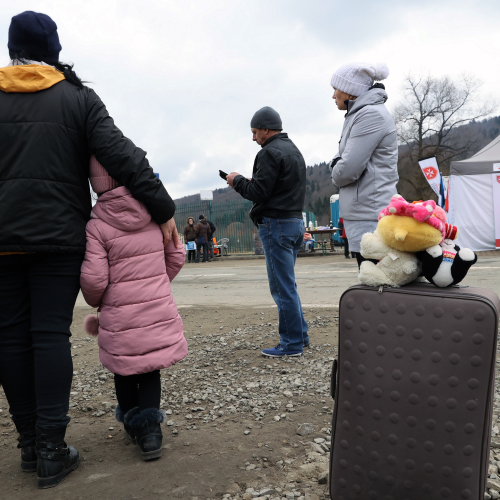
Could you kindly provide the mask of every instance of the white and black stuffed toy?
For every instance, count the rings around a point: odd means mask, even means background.
[[[441,244],[431,247],[424,251],[416,253],[416,257],[422,262],[422,275],[429,281],[438,287],[448,287],[460,283],[465,277],[471,266],[477,262],[477,255],[471,250],[467,248],[463,249],[456,245],[452,239],[445,239]]]

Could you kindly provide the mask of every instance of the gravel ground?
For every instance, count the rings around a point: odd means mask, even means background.
[[[278,343],[276,308],[237,309],[181,308],[190,351],[186,359],[162,373],[162,407],[168,416],[164,429],[164,452],[161,460],[151,463],[142,463],[136,448],[126,444],[121,425],[113,419],[116,402],[112,375],[99,364],[97,341],[83,333],[82,321],[91,308],[76,308],[73,326],[72,351],[75,372],[71,395],[70,412],[72,419],[67,435],[68,443],[77,446],[83,458],[81,466],[53,491],[66,498],[70,490],[74,498],[94,498],[97,494],[111,498],[158,498],[206,499],[210,498],[275,500],[288,499],[314,500],[327,498],[328,455],[333,404],[329,391],[330,374],[337,343],[337,319],[335,309],[306,309],[312,344],[301,358],[273,359],[262,357],[260,350]],[[0,393],[0,498],[44,498],[50,494],[36,489],[34,476],[20,473],[15,430],[9,419],[4,394]]]
[[[181,309],[190,350],[187,359],[162,373],[162,407],[168,416],[164,429],[164,452],[161,460],[150,463],[141,462],[137,448],[127,444],[121,425],[114,419],[115,397],[112,375],[99,364],[97,342],[83,333],[82,321],[91,308],[76,308],[73,326],[73,357],[75,373],[71,396],[70,412],[72,419],[67,436],[68,443],[78,447],[82,456],[81,466],[55,490],[41,491],[36,489],[34,475],[20,473],[18,452],[15,447],[17,435],[8,415],[5,398],[0,389],[0,498],[45,499],[87,498],[140,499],[157,498],[249,500],[318,500],[327,498],[328,462],[333,402],[329,394],[331,363],[336,354],[338,320],[336,309],[306,309],[313,346],[301,358],[273,359],[261,357],[260,349],[274,345],[277,339],[277,310],[269,308],[191,308]],[[500,391],[497,383],[495,399],[487,499],[500,499]]]

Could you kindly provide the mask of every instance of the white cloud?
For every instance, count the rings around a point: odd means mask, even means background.
[[[385,61],[392,72],[386,83],[390,108],[398,101],[404,76],[408,71],[428,70],[431,74],[455,76],[468,71],[485,82],[485,91],[498,95],[497,84],[500,75],[496,63],[500,49],[496,23],[500,9],[493,0],[477,2],[443,0],[414,2],[362,0],[355,2],[284,0],[241,2],[226,0],[197,1],[109,0],[67,1],[58,0],[20,1],[0,5],[0,31],[6,39],[11,16],[27,9],[49,14],[57,22],[63,50],[60,59],[74,62],[77,73],[91,85],[102,98],[119,127],[139,146],[147,151],[151,163],[173,196],[177,197],[226,185],[218,176],[218,169],[250,174],[257,147],[251,140],[249,122],[254,112],[265,104],[275,107],[281,114],[285,129],[301,150],[309,165],[329,159],[335,154],[344,115],[334,107],[329,80],[333,69],[350,60]]]

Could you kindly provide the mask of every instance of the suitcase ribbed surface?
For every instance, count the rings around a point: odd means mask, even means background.
[[[452,289],[440,289],[417,285],[410,287],[382,291],[367,287],[352,287],[344,295],[340,303],[338,376],[336,402],[332,431],[331,483],[330,488],[332,500],[401,500],[482,499],[488,461],[497,332],[496,313],[490,302],[474,298],[462,291],[455,296]]]

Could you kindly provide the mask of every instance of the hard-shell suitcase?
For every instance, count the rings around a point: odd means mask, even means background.
[[[342,295],[339,307],[339,338],[338,359],[332,372],[332,394],[335,398],[330,469],[330,495],[333,500],[440,500],[483,499],[488,468],[492,412],[494,395],[495,366],[500,298],[488,289],[462,287],[440,288],[427,284],[413,284],[400,288],[380,288],[358,285],[350,288]]]

